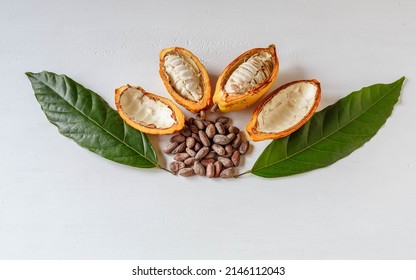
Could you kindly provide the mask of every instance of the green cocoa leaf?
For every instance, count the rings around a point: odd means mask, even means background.
[[[143,168],[149,168],[159,166],[156,154],[146,135],[134,129],[126,124],[114,109],[113,109],[97,94],[88,89],[66,76],[44,71],[40,73],[26,73],[31,83],[37,99],[48,120],[57,127],[61,134],[72,139],[79,145],[103,157],[113,161],[131,166]]]
[[[390,115],[394,106],[398,100],[405,77],[390,84],[376,84],[351,93],[334,104],[317,113],[304,125],[298,130],[284,138],[273,140],[266,148],[257,160],[250,172],[262,177],[281,177],[305,172],[330,165],[348,155],[372,138],[382,126]]]

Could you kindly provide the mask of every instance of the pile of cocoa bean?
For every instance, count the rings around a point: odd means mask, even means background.
[[[200,119],[190,118],[186,120],[186,124],[183,130],[170,138],[170,144],[163,150],[167,154],[173,154],[174,161],[169,164],[169,168],[172,173],[187,177],[194,175],[205,176],[212,178],[216,177],[223,178],[233,178],[236,174],[236,168],[240,163],[240,157],[248,151],[249,147],[249,143],[242,132],[236,127],[229,124],[229,118],[223,116],[216,119],[215,122],[205,119]]]

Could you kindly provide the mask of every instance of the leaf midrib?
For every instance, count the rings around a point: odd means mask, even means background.
[[[51,86],[35,77],[37,81],[41,82],[43,84],[47,87],[52,91],[54,92],[71,107],[75,109],[78,112],[97,126],[102,129],[108,134],[138,154],[142,157],[144,158],[155,165],[155,166],[159,167],[159,164],[149,159],[144,155],[132,147],[127,143],[122,141],[112,133],[105,128],[100,125],[94,120],[75,107],[64,98],[57,93]],[[68,78],[64,75],[63,77],[66,83]],[[33,77],[33,73],[29,74]],[[125,129],[123,126],[123,130],[125,133]],[[41,93],[35,93],[38,94],[43,94]],[[88,89],[87,89],[87,90],[91,91]]]
[[[291,158],[301,153],[309,148],[310,148],[325,140],[332,135],[348,125],[355,120],[365,113],[381,100],[397,87],[400,84],[397,84],[378,99],[370,106],[358,116],[354,118],[349,121],[344,125],[338,128],[338,129],[324,137],[318,141],[300,150],[293,154],[289,157],[287,156],[278,161],[271,163],[273,164],[268,164],[260,168],[256,169],[253,169],[249,172],[258,171],[264,169],[277,164],[281,162]],[[286,146],[286,155],[287,153],[287,144]]]

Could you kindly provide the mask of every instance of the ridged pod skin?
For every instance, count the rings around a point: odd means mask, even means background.
[[[214,107],[216,105],[221,112],[225,112],[241,110],[248,108],[266,94],[267,92],[273,84],[277,76],[279,69],[279,62],[276,52],[275,45],[271,44],[268,48],[255,48],[247,51],[239,56],[228,65],[219,76],[216,86],[213,98]],[[254,86],[241,93],[234,93],[230,94],[226,89],[228,81],[235,71],[240,71],[239,66],[244,64],[245,62],[248,67],[242,67],[249,69],[248,76],[252,75],[252,79],[248,78],[245,84],[250,84]],[[268,74],[260,83],[256,83],[258,75],[254,73],[256,67],[252,67],[259,63],[255,61],[249,65],[246,63],[250,63],[250,59],[257,54],[266,54],[270,56],[270,60],[267,64],[263,64],[263,70],[259,69],[258,74]],[[250,74],[250,68],[253,69]]]
[[[246,127],[249,138],[254,141],[258,141],[281,138],[286,136],[292,133],[298,129],[310,119],[316,110],[320,101],[321,95],[320,83],[316,80],[301,80],[288,83],[278,88],[269,94],[256,108],[253,113],[252,118]]]
[[[180,47],[172,47],[161,50],[160,55],[159,74],[168,92],[176,102],[188,110],[193,113],[197,113],[212,106],[212,91],[208,73],[204,66],[196,56],[188,50]],[[198,86],[200,89],[200,97],[192,99],[185,96],[187,94],[181,94],[175,83],[180,83],[180,87],[186,92],[185,88],[194,87]],[[169,66],[169,62],[175,63],[177,64]],[[167,73],[174,70],[175,74]],[[180,81],[174,80],[179,77]],[[192,76],[186,75],[192,73]],[[182,79],[180,78],[185,76],[188,76]],[[174,57],[171,59],[168,57]]]
[[[134,87],[129,85],[125,85],[115,89],[115,102],[118,113],[127,124],[140,131],[149,134],[156,134],[160,135],[167,134],[171,134],[182,130],[185,124],[185,117],[181,110],[171,101],[169,99],[147,92],[138,86]],[[165,121],[162,127],[158,127],[152,123],[147,123],[144,121],[135,120],[132,114],[139,111],[145,112],[141,114],[147,114],[156,121],[154,123]],[[137,101],[140,98],[144,98],[141,103],[131,104],[125,103],[136,98]],[[131,107],[137,110],[133,113]]]

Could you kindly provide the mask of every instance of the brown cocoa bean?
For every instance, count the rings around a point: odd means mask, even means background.
[[[206,176],[209,178],[213,178],[215,175],[215,167],[213,163],[208,163],[208,165],[206,167]]]
[[[206,135],[209,137],[207,138],[213,138],[216,133],[216,130],[214,125],[213,124],[209,124],[206,128],[205,133],[206,131]]]
[[[198,133],[199,129],[198,128],[195,124],[191,125],[190,126],[190,130],[194,133]]]
[[[193,148],[196,142],[195,138],[191,137],[187,137],[186,140],[186,146],[189,148]]]
[[[218,134],[224,135],[225,134],[225,130],[222,124],[223,123],[217,122],[215,123],[215,127],[216,129]]]
[[[235,168],[231,167],[226,169],[225,169],[220,173],[220,177],[224,179],[231,178],[233,178],[235,175]]]
[[[228,139],[230,139],[230,142],[233,141],[236,136],[234,133],[229,133],[227,136]]]
[[[231,144],[229,144],[225,146],[226,155],[225,153],[224,157],[230,158],[228,157],[232,157],[231,156],[234,151]]]
[[[175,159],[173,160],[179,161],[183,161],[190,157],[191,156],[187,153],[179,153],[175,154],[173,158]]]
[[[222,117],[218,117],[215,121],[215,122],[219,122],[223,124],[227,124],[229,122],[229,118],[227,117],[220,116]]]
[[[203,146],[199,143],[197,141],[194,147],[194,149],[197,153],[201,148]]]
[[[186,148],[185,152],[186,150],[186,154],[187,153],[192,157],[193,157],[197,154],[196,153],[193,149],[189,148]]]
[[[178,163],[180,162],[174,161],[169,164],[169,169],[173,174],[177,174],[177,173],[179,170],[179,165]]]
[[[183,142],[179,144],[172,152],[174,154],[181,153],[185,151],[186,146],[185,142]]]
[[[185,177],[188,177],[194,175],[194,169],[192,168],[182,168],[184,169],[180,169],[178,173],[178,175]]]
[[[183,135],[181,134],[177,134],[175,135],[170,138],[170,142],[172,143],[176,142],[181,143],[185,141],[186,137]]]
[[[186,120],[186,122],[188,125],[192,125],[194,121],[194,119],[195,118],[191,117],[190,118]]]
[[[228,129],[229,133],[233,133],[237,135],[240,131],[239,128],[238,128],[234,126],[230,126]]]
[[[208,154],[209,150],[209,148],[207,147],[202,147],[197,153],[195,156],[195,159],[199,160],[203,158]]]
[[[214,150],[218,155],[223,156],[224,156],[226,152],[224,148],[225,147],[220,146],[222,145],[217,144],[213,144],[211,147],[213,151]]]
[[[173,152],[173,150],[177,148],[179,144],[178,142],[175,142],[170,144],[166,147],[165,147],[163,151],[165,152],[163,153],[169,154]]]
[[[211,124],[214,124],[214,122],[209,120],[204,120],[203,122],[206,127]]]
[[[201,160],[201,164],[206,167],[209,163],[214,163],[215,161],[216,160],[212,158],[208,159],[204,158],[206,159]]]
[[[241,144],[241,135],[239,134],[237,134],[235,138],[232,142],[232,146],[234,149],[238,149]]]
[[[226,145],[230,143],[232,139],[231,139],[224,135],[218,134],[213,137],[213,142],[220,145]]]
[[[205,129],[205,127],[204,123],[200,120],[194,120],[194,125],[200,130],[201,130]]]
[[[246,154],[247,150],[248,152],[249,147],[249,143],[248,142],[244,142],[240,145],[239,149],[239,153],[242,155]]]
[[[197,161],[194,157],[190,157],[186,159],[182,162],[187,166],[191,166],[193,165],[195,161]]]
[[[234,151],[234,152],[231,157],[231,159],[233,163],[233,164],[235,167],[239,166],[240,162],[240,155],[239,151]]]
[[[191,134],[192,138],[194,138],[196,141],[201,143],[201,140],[197,133],[193,133]]]
[[[214,164],[215,169],[215,173],[214,177],[219,177],[222,170],[223,170],[223,166],[221,162],[220,161],[216,161]]]
[[[215,151],[211,151],[203,158],[207,159],[211,159],[211,158],[215,159],[219,156],[218,155]]]
[[[187,126],[186,126],[182,129],[181,134],[184,135],[186,137],[187,137],[191,136],[191,132],[192,133],[189,127]]]
[[[233,166],[233,163],[231,159],[224,157],[218,157],[218,161],[220,161],[225,168],[228,168]]]
[[[196,175],[203,176],[205,176],[205,168],[200,162],[196,161],[195,160],[193,168]]]
[[[201,120],[205,120],[206,116],[206,114],[205,110],[201,110],[198,114],[198,115]]]
[[[207,147],[211,145],[211,143],[208,137],[205,132],[206,131],[200,130],[198,133],[200,139],[202,144]]]

